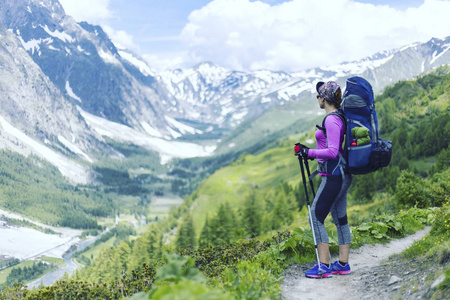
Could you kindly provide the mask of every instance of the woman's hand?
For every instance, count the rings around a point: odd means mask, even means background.
[[[309,148],[304,145],[300,144],[301,143],[296,143],[294,148],[295,154],[296,155],[301,156],[305,158],[309,158],[308,157]]]

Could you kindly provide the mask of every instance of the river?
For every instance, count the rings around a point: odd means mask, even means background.
[[[39,278],[27,284],[28,289],[36,288],[42,285],[47,286],[54,284],[58,280],[62,278],[66,272],[70,275],[78,268],[77,264],[73,261],[72,257],[75,252],[81,251],[93,243],[109,230],[107,230],[100,234],[94,238],[84,241],[79,244],[76,249],[71,251],[67,253],[63,256],[65,266],[62,267],[50,272]]]

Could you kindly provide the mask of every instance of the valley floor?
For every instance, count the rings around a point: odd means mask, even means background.
[[[78,243],[80,240],[78,236],[80,235],[82,231],[68,228],[52,227],[32,221],[15,214],[0,209],[0,216],[4,215],[4,216],[20,220],[26,220],[43,228],[48,228],[60,234],[48,234],[31,228],[15,226],[8,226],[4,223],[0,224],[0,237],[1,241],[0,246],[0,255],[17,258],[21,260],[31,260],[41,256],[56,257],[61,258],[64,253],[74,244]]]
[[[342,275],[335,275],[331,278],[323,279],[310,279],[305,277],[304,272],[310,269],[313,265],[293,265],[286,270],[284,281],[282,285],[282,295],[284,299],[300,300],[317,299],[345,299],[349,300],[374,299],[422,299],[430,294],[430,285],[437,285],[444,277],[435,275],[445,267],[432,262],[414,260],[406,263],[397,256],[392,255],[400,253],[416,241],[422,239],[431,229],[428,227],[410,236],[393,241],[388,244],[365,245],[358,249],[352,249],[350,253],[350,262],[352,269],[352,274],[346,276]],[[443,299],[450,295],[444,295]]]

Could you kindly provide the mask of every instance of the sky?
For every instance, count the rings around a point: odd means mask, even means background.
[[[265,69],[276,71],[296,72],[315,67],[326,66],[362,59],[380,51],[394,49],[417,42],[426,42],[432,38],[444,38],[450,35],[450,0],[177,0],[59,0],[66,12],[77,21],[85,21],[102,27],[116,45],[128,48],[145,59],[151,68],[159,72],[169,69],[188,68],[205,61],[233,70],[250,71]]]

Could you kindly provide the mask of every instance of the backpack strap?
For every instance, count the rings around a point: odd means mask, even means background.
[[[325,116],[322,122],[322,124],[321,126],[317,125],[315,126],[319,129],[322,130],[325,136],[328,136],[326,135],[325,122],[326,118],[331,115],[335,115],[339,117],[342,121],[344,126],[344,134],[346,134],[347,125],[347,121],[343,111],[340,107],[339,109]]]
[[[325,123],[326,118],[330,115],[335,115],[339,117],[343,123],[344,127],[344,131],[345,139],[347,138],[346,132],[347,126],[347,121],[344,113],[342,109],[340,107],[339,109],[325,116],[322,122],[322,126],[316,125],[318,129],[322,130],[326,138],[327,138]],[[344,170],[340,162],[342,162],[344,166],[347,164],[346,160],[343,155],[339,152],[338,154],[339,158],[339,161],[337,166],[335,167],[339,167],[341,171],[341,174],[344,180]],[[322,166],[321,167],[319,163],[318,170],[312,174],[310,178],[316,176],[319,172],[323,172],[322,168],[328,169],[326,165]],[[327,141],[327,148],[328,146],[328,139]],[[345,148],[344,151],[348,151]]]

